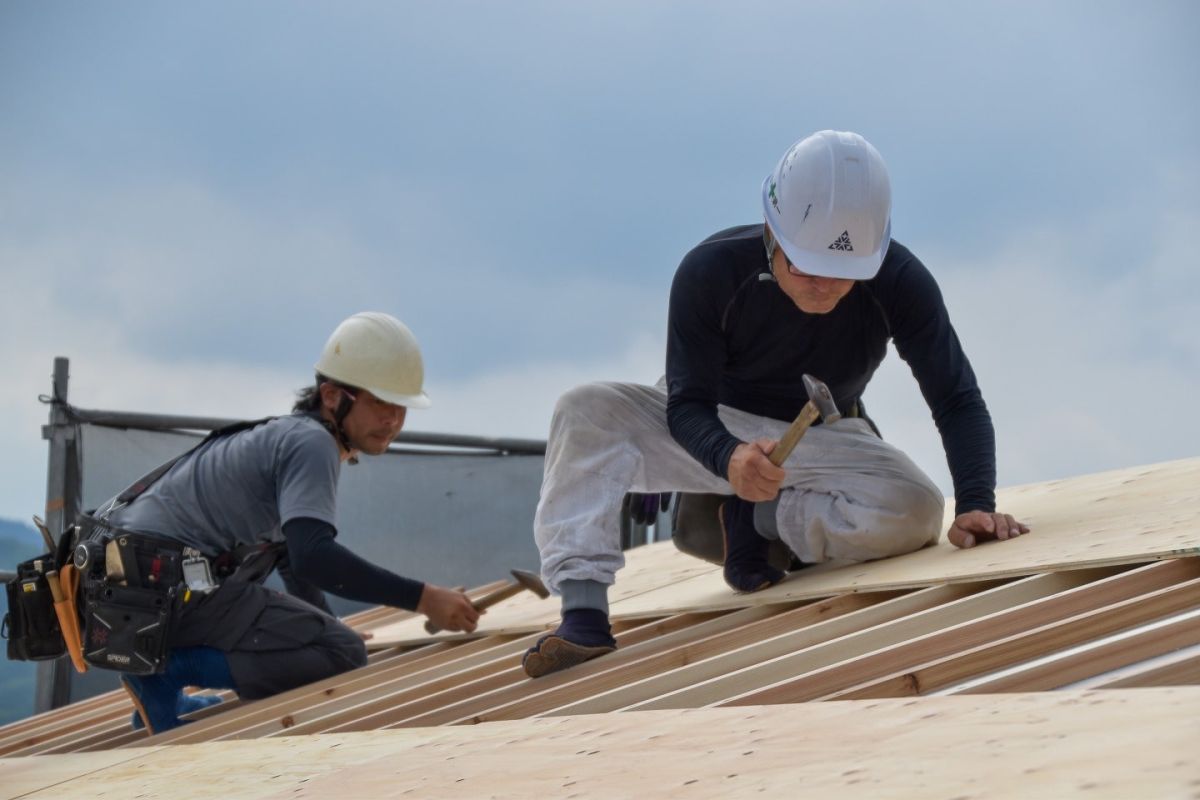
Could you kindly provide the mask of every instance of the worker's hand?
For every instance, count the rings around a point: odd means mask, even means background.
[[[481,612],[474,607],[468,597],[461,591],[442,587],[426,583],[417,608],[417,612],[423,614],[436,626],[446,631],[461,631],[469,633],[475,630]]]
[[[645,525],[654,524],[657,520],[660,512],[665,511],[669,508],[672,495],[668,493],[660,493],[644,494],[631,492],[626,494],[623,503],[623,510],[627,512],[634,523]]]
[[[774,440],[763,438],[752,442],[739,444],[734,451],[729,463],[727,479],[739,498],[753,502],[767,501],[776,497],[786,473],[783,468],[772,464],[768,457],[778,443]]]
[[[979,509],[958,515],[948,531],[947,538],[955,546],[961,548],[970,548],[983,541],[994,540],[1008,540],[1029,532],[1030,528],[1014,519],[1012,515],[996,512],[986,512]]]

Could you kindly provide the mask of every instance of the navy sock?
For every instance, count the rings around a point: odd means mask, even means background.
[[[753,592],[767,587],[783,579],[784,573],[768,564],[770,542],[757,533],[754,522],[754,503],[734,497],[726,501],[719,509],[724,536],[725,553],[723,573],[726,583],[738,592]]]
[[[586,647],[615,647],[615,640],[611,634],[611,626],[606,613],[597,609],[585,608],[563,610],[561,623],[556,631],[556,635],[574,644]]]

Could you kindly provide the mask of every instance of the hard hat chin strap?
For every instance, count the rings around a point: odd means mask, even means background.
[[[353,455],[355,449],[351,444],[344,427],[344,420],[350,412],[357,398],[351,390],[333,381],[329,381],[339,389],[340,393],[339,402],[333,413],[333,418],[332,422],[321,417],[322,424],[334,437],[341,447],[348,453],[352,454],[348,460],[349,464],[358,464],[357,457]]]
[[[777,282],[777,278],[774,274],[774,265],[773,258],[777,245],[768,225],[764,223],[764,232],[763,237],[767,260],[767,270],[759,274],[757,279],[761,282]]]

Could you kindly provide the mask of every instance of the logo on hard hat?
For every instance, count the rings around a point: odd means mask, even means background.
[[[777,184],[775,180],[772,180],[769,189],[769,198],[777,213],[781,213],[776,190]]]
[[[848,231],[844,231],[842,235],[830,245],[829,245],[827,249],[841,251],[852,252],[854,248],[848,235]]]

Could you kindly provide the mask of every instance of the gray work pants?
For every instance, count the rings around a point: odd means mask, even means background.
[[[180,604],[170,640],[170,647],[205,646],[216,647],[226,653],[238,694],[244,699],[259,699],[359,667],[366,664],[366,649],[362,638],[345,624],[301,599],[265,587],[260,584],[231,578],[207,595],[192,594],[188,602]]]
[[[620,548],[619,512],[626,492],[684,492],[734,494],[727,481],[711,473],[674,441],[667,428],[665,388],[623,383],[593,383],[574,388],[563,395],[556,406],[547,445],[544,479],[534,525],[545,582],[555,591],[562,580],[593,580],[610,585],[625,561]],[[816,563],[831,560],[865,561],[906,553],[935,542],[940,534],[945,499],[935,485],[905,454],[878,438],[863,419],[845,419],[811,428],[783,465],[787,473],[770,521],[757,525],[762,532],[780,537],[803,562]],[[764,437],[779,440],[789,424],[720,405],[718,415],[732,434],[745,442]]]

